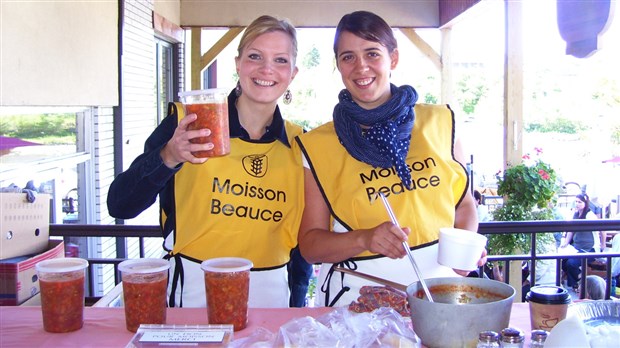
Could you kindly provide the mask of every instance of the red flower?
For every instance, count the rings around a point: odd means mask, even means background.
[[[526,154],[522,156],[522,159],[529,160],[530,158],[529,154]]]
[[[547,180],[551,177],[549,175],[545,170],[541,169],[538,172],[538,173],[541,177],[542,179]]]

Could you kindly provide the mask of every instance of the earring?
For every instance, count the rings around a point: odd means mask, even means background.
[[[239,80],[235,88],[235,95],[238,97],[242,95],[242,90],[240,84]]]
[[[292,102],[293,97],[291,92],[290,89],[287,89],[284,95],[283,100],[284,104],[288,105],[289,104]]]

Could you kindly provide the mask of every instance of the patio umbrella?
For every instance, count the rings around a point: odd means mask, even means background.
[[[620,163],[620,156],[616,156],[607,160],[603,160],[602,163]]]
[[[13,148],[26,146],[41,145],[41,144],[24,140],[17,138],[12,137],[0,136],[0,156],[9,153]]]

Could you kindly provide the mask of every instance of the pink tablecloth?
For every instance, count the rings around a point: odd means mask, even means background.
[[[41,311],[40,307],[0,307],[0,347],[125,347],[134,335],[125,329],[124,308],[86,308],[84,327],[80,330],[70,333],[58,334],[48,333],[43,330]],[[234,333],[234,338],[240,338],[250,335],[257,327],[262,327],[274,333],[285,323],[295,318],[306,316],[318,317],[330,311],[331,308],[321,307],[317,308],[258,309],[250,309],[248,328]],[[168,313],[167,324],[207,324],[206,310],[198,308],[169,308]],[[527,304],[515,303],[512,308],[510,325],[525,330],[529,337],[529,309]]]

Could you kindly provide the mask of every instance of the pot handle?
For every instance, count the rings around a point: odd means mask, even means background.
[[[407,293],[407,286],[402,284],[381,278],[360,272],[340,267],[341,266],[335,266],[334,270],[345,274],[349,274],[355,276],[368,280],[384,285],[389,286],[395,289]]]

